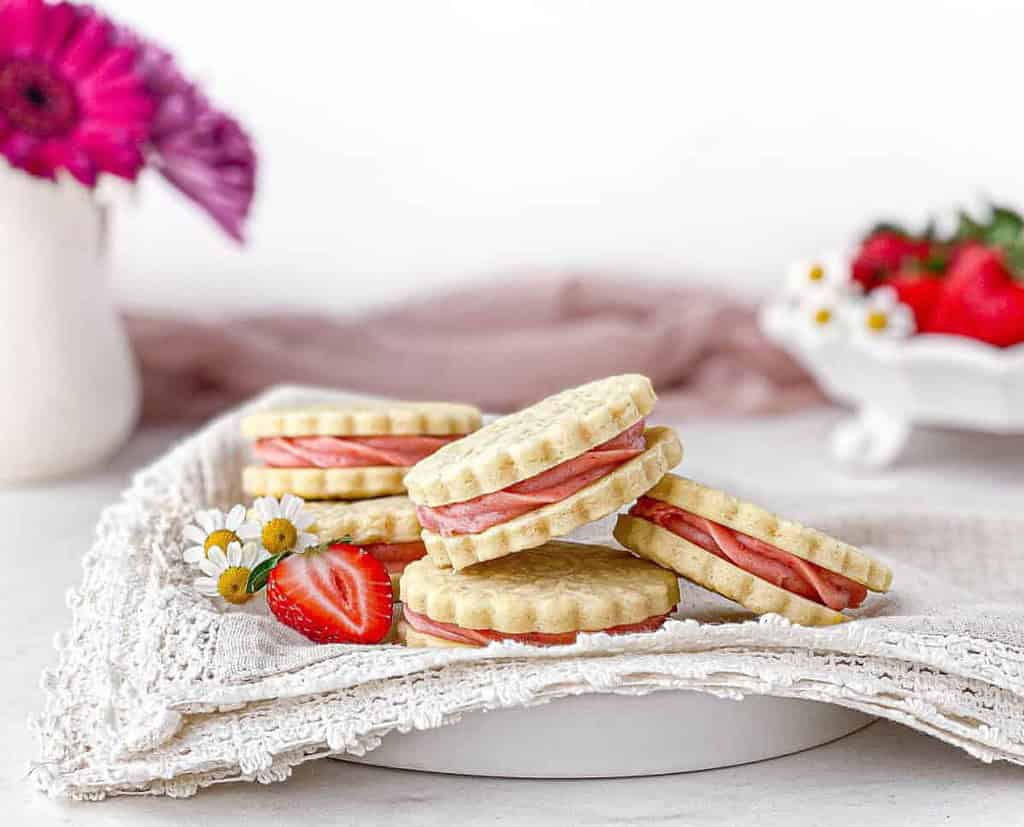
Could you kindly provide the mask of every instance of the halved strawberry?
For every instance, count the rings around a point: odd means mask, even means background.
[[[392,588],[385,565],[363,549],[344,543],[336,543],[281,558],[272,568],[267,579],[266,596],[268,606],[279,621],[318,643],[378,643],[389,633],[392,619]]]

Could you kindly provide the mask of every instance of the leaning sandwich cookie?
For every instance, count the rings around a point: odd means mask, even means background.
[[[444,446],[473,431],[481,425],[481,414],[475,407],[453,403],[365,402],[255,413],[242,419],[242,435],[254,440],[253,453],[264,464],[247,466],[243,472],[243,488],[247,494],[278,496],[290,492],[306,499],[358,499],[405,493],[403,478],[410,467]]]
[[[459,569],[533,547],[613,513],[640,495],[680,461],[683,451],[677,436],[668,428],[645,428],[645,418],[652,410],[657,399],[647,377],[621,374],[558,393],[530,407],[493,422],[419,462],[404,479],[424,530],[422,536],[428,552],[437,565]]]
[[[460,571],[436,567],[428,558],[409,564],[402,576],[403,618],[398,625],[398,639],[411,647],[483,646],[496,641],[515,641],[532,645],[562,645],[574,643],[581,632],[624,634],[657,630],[675,608],[679,599],[678,579],[672,572],[611,547],[556,541]]]
[[[887,592],[893,576],[890,570],[858,549],[791,520],[781,518],[768,511],[691,480],[668,474],[617,521],[613,536],[624,546],[638,555],[674,571],[694,583],[737,602],[756,614],[776,613],[802,625],[830,625],[846,620],[842,610],[860,607],[868,591]]]
[[[404,495],[349,502],[308,502],[303,509],[315,519],[309,530],[317,536],[321,544],[344,541],[361,548],[383,563],[390,577],[394,599],[399,600],[399,578],[408,564],[425,556],[426,551],[420,536],[420,528],[413,503]]]

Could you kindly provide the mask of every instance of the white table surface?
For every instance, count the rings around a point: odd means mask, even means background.
[[[26,763],[37,751],[24,722],[39,706],[38,673],[55,660],[50,640],[69,620],[63,593],[80,579],[79,559],[101,508],[115,499],[131,472],[159,454],[181,432],[148,430],[141,433],[105,468],[77,478],[0,493],[0,523],[5,543],[0,648],[4,679],[0,697],[0,719],[7,746],[0,754],[0,823],[14,825],[239,825],[433,824],[490,823],[542,825],[648,823],[743,824],[1007,825],[1024,823],[1024,768],[983,764],[955,749],[897,725],[882,721],[840,741],[790,757],[709,772],[641,779],[578,781],[510,780],[433,775],[321,761],[298,767],[289,783],[269,786],[225,784],[185,801],[126,797],[97,804],[52,802],[26,781]],[[903,464],[882,476],[850,478],[829,466],[822,446],[835,414],[820,412],[791,418],[730,423],[693,423],[680,430],[686,445],[685,472],[739,492],[754,492],[768,505],[805,511],[874,501],[1018,514],[1024,497],[1024,437],[981,437],[945,432],[916,433]]]

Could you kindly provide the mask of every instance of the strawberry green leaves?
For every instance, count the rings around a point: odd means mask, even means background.
[[[271,556],[259,564],[251,571],[246,584],[246,591],[251,594],[260,591],[265,587],[271,571],[280,561],[290,555],[292,552],[284,552],[279,554]]]

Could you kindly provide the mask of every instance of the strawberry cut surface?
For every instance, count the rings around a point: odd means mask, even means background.
[[[337,542],[326,548],[315,549],[281,559],[271,571],[267,582],[266,595],[268,606],[278,620],[313,641],[319,643],[378,643],[386,637],[391,627],[392,611],[392,589],[386,566],[362,548]]]

